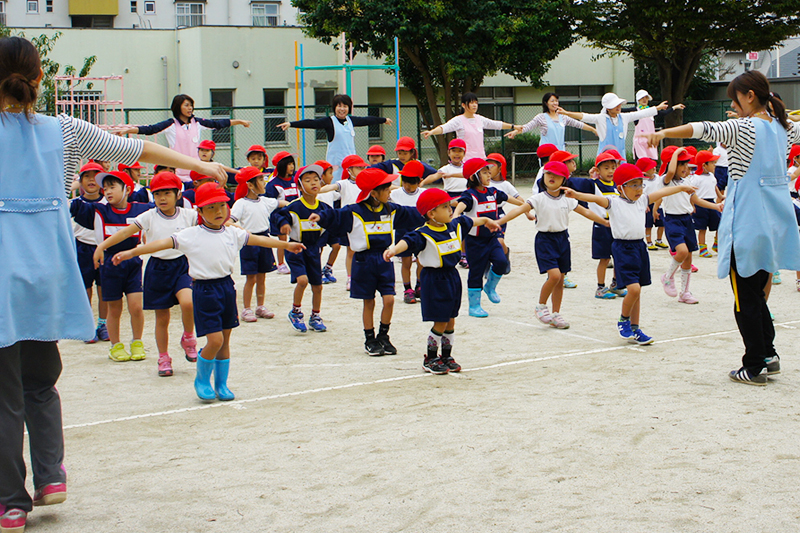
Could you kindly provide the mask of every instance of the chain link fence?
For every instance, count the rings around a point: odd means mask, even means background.
[[[195,108],[196,116],[204,118],[227,118],[248,120],[252,125],[248,128],[240,126],[218,130],[202,131],[201,138],[214,140],[217,145],[215,160],[235,168],[246,165],[246,151],[249,146],[257,144],[266,146],[269,157],[282,150],[297,154],[299,162],[309,163],[326,157],[327,141],[325,130],[296,129],[291,128],[284,132],[276,126],[282,122],[296,120],[295,107],[235,107],[231,108]],[[503,154],[510,163],[514,152],[516,177],[532,176],[538,171],[539,163],[535,155],[539,142],[539,132],[518,135],[512,140],[503,136],[504,132],[486,130],[485,135],[485,153],[497,152]],[[420,159],[437,168],[445,163],[441,161],[433,139],[424,139],[420,133],[428,128],[415,105],[400,106],[399,134],[416,139]],[[393,156],[397,136],[395,124],[356,128],[355,144],[357,152],[366,158],[367,149],[373,145],[384,146],[388,159]],[[566,127],[565,138],[567,150],[578,155],[578,172],[585,172],[592,167],[598,150],[598,139],[591,132]],[[541,112],[541,104],[493,104],[479,108],[479,114],[517,124],[525,124]],[[706,120],[715,121],[726,120],[725,111],[729,109],[729,101],[688,102],[684,115],[684,122]],[[126,123],[133,125],[150,125],[172,117],[170,109],[127,109],[125,113]],[[382,116],[396,121],[395,106],[354,106],[353,114],[357,116]],[[600,102],[582,103],[562,102],[562,106],[569,111],[596,113],[600,111]],[[306,107],[306,118],[326,117],[330,111],[328,107]],[[634,124],[630,124],[627,139],[628,156],[631,161]],[[161,134],[149,138],[166,146],[165,135]],[[656,129],[663,127],[663,119],[656,119]],[[689,141],[686,143],[706,147],[701,142]],[[444,110],[440,107],[440,115],[444,117]]]

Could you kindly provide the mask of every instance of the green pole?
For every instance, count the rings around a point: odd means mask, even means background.
[[[230,133],[230,164],[231,168],[235,168],[235,128],[232,126],[229,127]],[[232,107],[230,110],[231,121],[234,119],[234,111]]]

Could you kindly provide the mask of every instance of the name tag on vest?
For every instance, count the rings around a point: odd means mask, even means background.
[[[437,248],[440,255],[445,255],[456,252],[456,251],[460,252],[461,248],[461,243],[457,240],[450,240],[437,243]]]
[[[485,213],[495,212],[497,208],[496,205],[496,201],[494,199],[479,203],[478,202],[477,208],[477,212],[479,216]]]
[[[367,234],[391,233],[392,229],[392,225],[391,221],[379,221],[374,222],[365,222],[364,227]]]
[[[320,231],[321,229],[317,222],[306,220],[300,220],[300,227],[302,231]]]

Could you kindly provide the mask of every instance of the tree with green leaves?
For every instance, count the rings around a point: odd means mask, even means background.
[[[477,90],[487,76],[502,72],[535,86],[542,86],[551,61],[574,41],[569,0],[410,0],[399,2],[395,0],[293,0],[293,4],[303,13],[300,17],[306,34],[328,44],[335,42],[340,34],[344,33],[355,52],[389,60],[393,54],[393,38],[398,37],[400,52],[400,81],[415,97],[426,128],[436,127],[460,112],[460,98],[463,93]],[[445,156],[447,142],[438,142],[440,155]],[[438,110],[439,103],[444,103],[444,121]]]
[[[769,49],[788,37],[800,33],[800,0],[682,0],[582,0],[574,4],[574,15],[577,21],[577,32],[590,40],[598,47],[610,53],[623,53],[632,56],[635,61],[651,63],[657,70],[662,99],[672,104],[682,102],[705,56],[725,51]],[[682,124],[683,113],[679,110],[665,117],[667,128]]]

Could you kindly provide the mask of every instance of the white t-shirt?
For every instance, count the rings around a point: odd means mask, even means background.
[[[787,171],[787,178],[789,179],[788,186],[789,191],[792,193],[796,192],[795,185],[796,180],[800,178],[793,178],[794,172],[799,168],[793,165]]]
[[[97,238],[95,230],[87,228],[79,224],[72,219],[73,233],[76,239],[77,240],[85,244],[97,246]],[[104,196],[97,202],[102,203],[108,203]]]
[[[198,222],[198,217],[197,212],[192,209],[185,209],[178,206],[174,215],[170,217],[166,216],[157,208],[151,209],[139,215],[134,219],[133,223],[143,231],[146,237],[146,242],[153,242],[157,240],[168,238],[174,234],[192,226],[196,226]],[[152,254],[152,256],[163,260],[171,260],[182,256],[183,253],[174,249],[161,250]]]
[[[713,150],[713,155],[718,155],[719,159],[716,162],[716,166],[724,167],[728,168],[728,153],[727,149],[722,147],[720,143],[717,143],[717,146]]]
[[[660,176],[654,175],[653,179],[649,179],[645,178],[643,180],[644,187],[643,194],[648,196],[654,192],[662,188],[663,181],[662,181]]]
[[[416,207],[417,200],[424,190],[423,188],[419,187],[413,193],[409,193],[401,187],[402,188],[391,190],[390,197],[391,202],[395,203],[402,206]]]
[[[611,231],[614,239],[625,240],[641,240],[645,238],[645,216],[649,201],[649,197],[644,193],[635,203],[619,196],[605,196],[609,202],[609,206],[607,209]]]
[[[684,192],[680,192],[663,197],[661,206],[665,214],[674,215],[680,215],[689,214],[694,211],[694,207],[691,201],[691,194]],[[660,178],[661,186],[677,186],[689,180],[680,180],[673,178],[669,184],[664,184],[663,177]]]
[[[329,191],[325,193],[320,193],[317,195],[317,199],[322,202],[330,206],[330,207],[334,207],[334,202],[341,199],[341,194],[334,190],[333,191]]]
[[[696,194],[698,198],[705,199],[714,202],[716,201],[716,177],[708,172],[700,175],[692,175],[688,182],[693,186],[697,188]]]
[[[517,198],[521,196],[518,191],[508,180],[504,180],[500,181],[491,181],[490,185],[496,189],[504,192],[510,198]],[[498,203],[498,208],[502,207],[506,202]]]
[[[356,184],[354,180],[350,179],[337,181],[336,184],[338,188],[337,190],[340,194],[341,202],[342,207],[356,203],[356,200],[361,191]]]
[[[269,221],[271,213],[278,208],[278,199],[259,196],[256,201],[247,197],[243,197],[236,201],[231,209],[231,219],[248,231],[255,234],[264,232],[270,230],[270,225]]]
[[[443,187],[445,191],[454,193],[466,191],[467,185],[467,181],[466,177],[448,177],[443,179]],[[441,172],[449,174],[454,173],[463,173],[463,166],[457,166],[450,163],[443,166],[439,169]]]
[[[540,192],[527,199],[526,202],[532,206],[537,218],[537,230],[541,232],[559,232],[567,230],[570,213],[579,205],[577,199],[569,198],[562,193],[557,197],[552,196],[546,192]]]
[[[174,248],[186,255],[189,263],[189,275],[194,279],[205,280],[220,279],[231,275],[240,250],[248,243],[249,233],[235,226],[224,226],[217,231],[204,225],[200,225],[182,230],[172,236]]]

